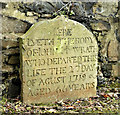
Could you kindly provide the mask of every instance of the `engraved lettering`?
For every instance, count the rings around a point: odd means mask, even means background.
[[[34,46],[35,44],[33,40],[32,39],[28,39],[27,45],[30,46]]]
[[[58,68],[49,68],[50,72],[51,75],[64,74],[66,73],[66,67],[60,67]]]
[[[29,80],[28,79],[27,84],[28,88],[30,86],[35,86],[36,80],[37,79],[32,79],[34,80]]]
[[[72,35],[71,31],[73,30],[71,29],[63,29],[57,28],[57,35],[60,36],[71,36]]]

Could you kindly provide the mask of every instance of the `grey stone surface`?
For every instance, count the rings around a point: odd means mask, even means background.
[[[111,27],[109,23],[105,21],[99,20],[100,21],[96,21],[92,23],[91,24],[93,30],[102,31],[108,31],[112,28]]]
[[[96,3],[93,7],[93,13],[96,14],[97,14],[96,17],[98,15],[103,16],[107,17],[108,16],[115,16],[116,12],[117,14],[118,6],[118,2],[117,1],[115,2],[98,2],[100,1],[96,2]]]
[[[119,63],[112,65],[113,75],[115,77],[120,77],[120,63]]]
[[[27,30],[30,26],[30,24],[19,20],[13,18],[7,17],[2,16],[2,33],[13,33],[11,32],[18,33],[23,33],[27,31]]]
[[[116,40],[111,40],[108,47],[108,57],[110,61],[118,61],[119,59],[119,42]]]
[[[18,47],[19,45],[18,41],[14,41],[10,39],[2,39],[2,47],[3,49],[7,49],[15,47]]]
[[[83,7],[82,4],[83,3],[75,2],[77,3],[73,3],[73,8],[71,5],[71,10],[73,10],[73,12],[74,12],[76,16],[81,16],[85,17],[86,13],[86,12]]]
[[[19,54],[18,56],[10,56],[8,62],[8,64],[16,64],[14,65],[19,64],[20,64],[19,59],[20,61],[19,56]]]
[[[7,73],[13,72],[13,66],[9,65],[2,65],[2,73],[9,72]]]
[[[33,3],[33,8],[35,11],[36,12],[41,14],[42,13],[49,13],[47,14],[52,13],[56,12],[55,11],[55,8],[48,2],[40,2],[42,1]]]
[[[19,55],[20,51],[19,53],[19,48],[10,48],[12,49],[8,49],[2,50],[2,53],[7,56],[15,55]]]

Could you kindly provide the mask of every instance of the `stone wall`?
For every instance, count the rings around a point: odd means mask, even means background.
[[[19,52],[19,37],[22,35],[35,23],[42,20],[51,19],[55,17],[62,14],[64,15],[68,15],[69,19],[75,20],[85,25],[96,37],[98,43],[99,49],[99,61],[98,74],[98,78],[105,77],[103,78],[119,77],[120,75],[120,23],[119,19],[120,9],[120,2],[108,2],[104,3],[100,2],[93,3],[93,2],[89,3],[77,2],[69,3],[62,1],[56,3],[50,2],[33,2],[35,3],[11,2],[7,3],[1,2],[2,7],[2,11],[0,13],[1,18],[2,22],[2,29],[1,33],[2,37],[2,84],[3,95],[14,98],[20,94],[20,89],[21,83],[19,77],[19,69],[20,65]],[[67,4],[67,8],[63,6]]]

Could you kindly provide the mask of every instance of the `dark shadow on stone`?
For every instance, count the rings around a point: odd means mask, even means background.
[[[3,10],[4,8],[5,10],[7,3],[0,2],[0,7],[1,5]]]
[[[29,30],[32,25],[32,24],[26,21],[20,20],[23,22],[27,24],[27,25],[26,29],[24,33],[25,33]]]
[[[8,94],[8,98],[15,98],[20,95],[21,89],[21,82],[19,78],[13,78],[13,79],[9,81]]]
[[[111,72],[112,68],[111,64],[103,64],[101,67],[102,72],[104,76],[105,77],[109,78],[111,76]]]

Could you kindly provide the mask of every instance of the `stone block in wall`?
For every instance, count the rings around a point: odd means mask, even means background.
[[[9,39],[2,39],[2,48],[5,49],[16,47],[20,46],[19,45],[18,41],[14,41]]]
[[[120,24],[119,24],[119,27],[116,34],[117,34],[117,39],[120,42]],[[119,22],[120,23],[120,22]]]
[[[8,56],[3,54],[2,54],[1,58],[2,56],[2,64],[8,62]]]
[[[3,54],[6,55],[12,55],[19,54],[19,48],[13,48],[11,49],[7,49],[2,51]]]
[[[2,39],[7,40],[18,41],[18,38],[24,34],[25,33],[6,33],[2,34]]]
[[[96,14],[102,16],[106,16],[104,17],[109,16],[113,15],[114,16],[118,10],[118,2],[117,1],[115,2],[99,2],[100,0],[98,2],[97,1],[95,5],[94,3],[93,10],[93,12],[96,16]]]
[[[120,56],[119,51],[119,42],[116,40],[111,40],[108,46],[108,55],[109,61],[118,61],[119,59],[119,54]]]
[[[2,33],[10,33],[14,32],[15,33],[25,33],[28,29],[30,26],[30,24],[28,23],[14,18],[2,16],[1,18],[2,22]]]
[[[82,2],[74,2],[72,5],[71,9],[74,13],[76,16],[85,16],[86,15],[86,11],[84,9],[82,5]]]
[[[118,77],[120,77],[120,63],[119,63],[112,65],[113,75],[113,76]]]
[[[117,38],[120,43],[120,7],[118,13],[119,18],[118,25],[117,33],[115,34],[117,34]]]
[[[2,73],[4,73],[8,72],[9,73],[13,72],[13,66],[9,65],[2,65]]]
[[[109,32],[103,31],[99,33],[97,38],[100,43],[99,46],[100,44],[100,52],[102,56],[107,57],[107,47],[110,40],[109,39],[107,36]]]
[[[100,20],[101,21],[97,21],[95,22],[90,24],[93,30],[102,31],[109,31],[111,28],[110,24],[108,22]]]
[[[19,64],[19,56],[10,56],[9,61],[8,59],[8,64]]]

